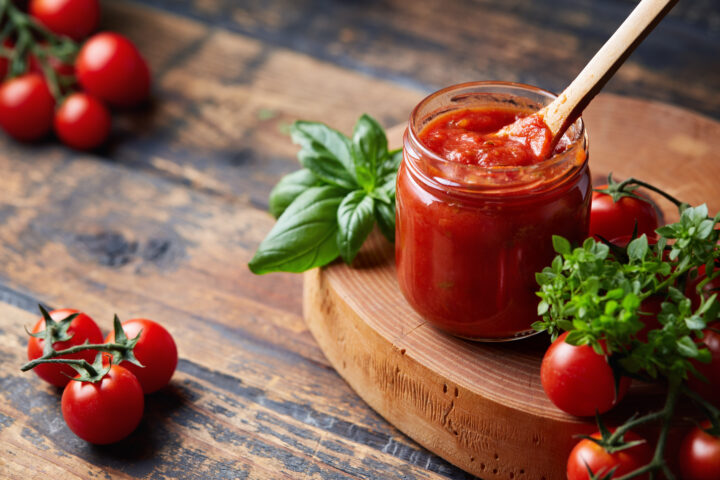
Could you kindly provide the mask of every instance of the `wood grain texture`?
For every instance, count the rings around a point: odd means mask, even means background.
[[[401,121],[419,94],[381,79],[373,79],[315,59],[194,20],[119,1],[105,6],[105,27],[125,32],[148,58],[154,73],[154,101],[143,110],[118,114],[112,143],[99,153],[79,154],[53,144],[23,145],[0,139],[0,386],[0,479],[142,478],[167,479],[304,478],[344,479],[375,478],[383,470],[388,478],[429,479],[471,477],[412,442],[371,411],[333,371],[311,337],[301,317],[301,277],[292,275],[252,276],[246,263],[274,220],[264,211],[269,189],[282,174],[297,167],[295,148],[281,128],[297,118],[326,121],[348,131],[362,110],[394,123]],[[129,439],[111,447],[94,447],[76,438],[66,427],[59,412],[60,392],[17,368],[24,362],[26,339],[23,328],[36,322],[38,301],[54,307],[74,305],[92,315],[107,333],[114,311],[124,319],[143,315],[164,323],[175,337],[181,358],[172,386],[148,398],[143,424]],[[370,92],[362,99],[352,94],[356,91]]]
[[[562,87],[631,7],[630,0],[612,0],[607,7],[591,1],[516,2],[454,1],[441,10],[435,2],[298,0],[147,0],[103,2],[102,28],[130,36],[149,61],[153,74],[153,99],[140,110],[116,113],[111,143],[100,151],[84,155],[64,148],[54,141],[25,146],[0,138],[0,479],[234,479],[238,478],[391,479],[465,479],[474,478],[410,440],[372,411],[334,371],[302,321],[302,277],[290,275],[252,276],[245,264],[274,221],[266,212],[269,189],[284,174],[297,168],[296,151],[285,131],[294,119],[322,120],[347,133],[361,113],[368,112],[388,127],[405,121],[411,108],[429,89],[467,79],[490,78],[527,81],[553,89]],[[86,309],[107,332],[114,311],[122,318],[145,315],[166,324],[178,342],[181,360],[172,386],[148,398],[145,420],[131,438],[112,447],[91,447],[70,434],[59,416],[59,392],[17,369],[23,361],[26,338],[22,328],[35,322],[37,303]],[[717,18],[711,0],[700,0],[687,7],[637,58],[615,90],[675,102],[717,116]],[[704,150],[684,136],[672,144],[682,152]],[[602,26],[589,27],[588,18],[598,18]],[[658,61],[657,51],[670,58],[667,65]],[[469,28],[485,21],[487,28]]]
[[[451,84],[482,80],[502,80],[533,84],[557,93],[565,88],[637,4],[637,0],[536,0],[484,0],[474,1],[394,0],[348,1],[318,0],[273,0],[246,2],[231,0],[144,0],[146,4],[218,24],[225,28],[260,40],[266,44],[286,47],[358,72],[429,92]],[[720,119],[720,11],[715,0],[695,0],[679,3],[638,49],[610,82],[605,91],[681,105]]]
[[[565,461],[578,436],[596,430],[593,420],[586,421],[561,412],[546,397],[540,383],[540,362],[547,345],[546,337],[500,344],[471,343],[439,332],[412,310],[397,285],[393,246],[376,234],[362,249],[352,268],[340,262],[305,274],[304,312],[309,328],[333,366],[368,404],[416,441],[459,467],[489,480],[512,479],[562,479],[565,475]],[[677,108],[609,95],[599,96],[587,112],[591,170],[603,172],[616,171],[621,178],[636,175],[673,193],[692,181],[693,192],[680,192],[678,196],[695,205],[707,200],[713,215],[720,207],[719,167],[715,154],[720,148],[720,124]],[[662,407],[663,394],[651,385],[636,385],[622,404],[605,418],[611,425],[640,412]],[[668,219],[675,218],[674,206],[659,203]],[[399,144],[403,125],[391,130],[395,145]],[[673,170],[674,165],[693,163],[691,168]],[[695,168],[706,176],[702,179],[693,177]],[[685,148],[674,147],[681,141]],[[672,169],[672,177],[665,176]]]

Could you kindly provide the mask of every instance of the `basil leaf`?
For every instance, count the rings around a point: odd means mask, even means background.
[[[309,187],[322,185],[320,179],[307,169],[301,169],[284,176],[272,190],[269,199],[269,212],[277,219],[293,201]]]
[[[339,206],[345,193],[342,189],[332,186],[315,186],[308,189],[296,198],[283,213],[267,236],[261,243],[255,255],[248,265],[252,272],[258,274],[280,271],[299,273],[315,267],[326,265],[337,257],[339,253],[336,237],[338,230],[337,215]]]
[[[378,167],[378,177],[383,178],[387,176],[392,174],[396,174],[402,161],[403,153],[402,149],[395,149],[397,150],[390,151],[384,159],[382,163]]]
[[[388,175],[383,178],[383,183],[376,187],[374,191],[370,194],[377,199],[389,205],[395,203],[395,198],[396,176],[398,176],[394,173]]]
[[[339,132],[323,124],[314,122],[296,121],[291,127],[290,131],[293,142],[299,144],[302,148],[298,154],[298,158],[303,167],[308,168],[318,177],[328,183],[350,190],[356,189],[358,185],[353,175],[354,167],[352,156],[352,145],[349,139]]]
[[[354,259],[363,243],[371,231],[374,224],[374,219],[373,210],[374,202],[373,198],[361,190],[356,190],[346,195],[339,207],[337,211],[337,216],[339,228],[337,236],[337,244],[341,255],[345,262],[349,264]]]
[[[364,113],[358,120],[354,129],[352,143],[352,149],[354,164],[356,178],[360,186],[370,192],[374,189],[377,176],[378,166],[388,154],[387,149],[387,140],[385,132],[381,126],[371,117]]]
[[[388,204],[380,202],[375,202],[375,217],[378,223],[380,230],[383,234],[391,243],[395,243],[395,228],[396,222],[395,203]]]

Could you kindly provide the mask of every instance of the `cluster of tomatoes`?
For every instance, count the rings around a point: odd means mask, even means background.
[[[547,351],[541,364],[541,381],[548,398],[560,409],[573,415],[584,417],[606,412],[619,403],[628,391],[631,381],[628,377],[621,377],[618,382],[606,357],[598,354],[589,346],[574,346],[564,342],[567,332],[557,338]],[[590,219],[590,236],[621,246],[626,246],[634,234],[646,234],[652,244],[659,223],[658,215],[653,205],[641,198],[623,197],[615,201],[609,194],[593,191]],[[652,462],[654,452],[649,443],[633,432],[624,435],[625,442],[640,441],[637,445],[610,453],[597,442],[590,439],[582,439],[572,451],[568,460],[567,471],[568,480],[587,480],[591,478],[588,471],[611,473],[607,478],[618,478]],[[720,480],[720,438],[706,432],[711,425],[707,422],[686,431],[677,453],[676,464],[683,480]],[[720,409],[720,334],[713,328],[707,328],[702,345],[711,352],[711,363],[694,363],[696,369],[710,381],[705,382],[694,376],[688,380],[688,386]],[[662,299],[649,297],[640,308],[650,314],[645,321],[647,328],[658,328],[659,324],[653,316],[659,313]],[[699,300],[695,288],[705,274],[701,267],[699,277],[687,286],[686,294],[697,307]],[[709,291],[720,287],[718,277],[704,287]],[[599,432],[591,436],[597,440],[602,437]],[[636,478],[643,479],[649,478],[646,474]]]
[[[138,318],[122,322],[122,329],[129,340],[139,337],[132,351],[142,367],[126,361],[113,365],[111,355],[103,353],[102,363],[108,371],[95,381],[83,381],[78,374],[70,365],[63,363],[41,363],[32,368],[40,378],[53,385],[64,388],[61,403],[64,420],[72,431],[82,439],[95,444],[108,444],[121,440],[134,431],[142,418],[144,407],[144,395],[157,391],[168,384],[176,368],[178,357],[176,345],[170,333],[161,325],[151,320]],[[55,342],[52,346],[56,352],[85,344],[99,345],[116,343],[115,332],[111,332],[104,341],[100,329],[90,316],[72,309],[60,309],[49,312],[50,319],[59,322],[75,314],[65,333],[68,340]],[[42,359],[47,350],[41,333],[46,329],[46,320],[41,317],[32,330],[27,349],[28,361]],[[58,356],[58,360],[83,360],[94,363],[99,351],[92,349]]]
[[[43,138],[53,129],[60,140],[68,146],[82,150],[91,150],[105,142],[111,130],[111,116],[108,107],[119,108],[133,107],[145,101],[149,95],[151,79],[147,64],[134,44],[122,35],[112,32],[102,32],[87,38],[97,29],[100,15],[99,0],[30,0],[26,11],[7,0],[0,0],[5,3],[5,13],[0,19],[3,34],[0,38],[0,79],[5,79],[0,86],[0,126],[7,134],[20,141],[29,142]]]

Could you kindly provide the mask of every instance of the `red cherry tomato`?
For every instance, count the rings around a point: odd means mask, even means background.
[[[90,150],[99,146],[107,139],[111,126],[111,116],[106,107],[98,100],[92,96],[85,93],[74,93],[65,100],[56,113],[54,123],[55,131],[62,142],[71,147],[80,150]]]
[[[699,427],[695,427],[686,435],[682,442],[679,452],[678,461],[682,480],[715,480],[720,479],[720,438],[712,436]],[[706,429],[710,427],[710,423],[706,421],[702,424],[702,428]]]
[[[54,114],[54,99],[43,77],[36,73],[30,73],[5,81],[0,88],[0,126],[12,137],[21,141],[31,141],[41,138],[49,132]]]
[[[614,239],[632,234],[637,221],[637,232],[638,236],[645,234],[649,236],[655,236],[654,230],[659,227],[659,219],[655,208],[648,202],[629,197],[623,197],[618,202],[614,202],[611,196],[604,193],[593,191],[591,205],[589,235],[594,236],[601,236],[606,239]],[[604,185],[597,188],[608,188]]]
[[[63,416],[69,428],[80,438],[94,444],[107,444],[116,442],[124,438],[134,431],[141,419],[144,407],[144,399],[142,389],[136,377],[126,369],[117,365],[112,365],[109,372],[97,383],[73,381],[68,384],[63,393],[61,404]]]
[[[94,344],[102,343],[102,333],[94,321],[87,314],[81,313],[71,322],[67,333],[72,336],[69,341],[57,342],[52,346],[57,351],[87,342]],[[65,386],[71,377],[76,376],[76,371],[68,365],[62,364],[42,364],[32,369],[38,376],[47,382],[59,387]],[[28,344],[27,353],[29,362],[43,356],[44,340],[40,338],[30,337]],[[79,359],[84,359],[91,362],[95,359],[96,352],[86,351],[63,356],[58,358]],[[59,321],[78,311],[73,309],[60,309],[49,312],[52,320]],[[37,333],[45,329],[45,320],[41,317],[33,328],[31,333]]]
[[[178,357],[176,345],[170,333],[161,325],[151,320],[145,319],[132,319],[122,323],[124,331],[129,339],[133,339],[140,333],[140,338],[134,349],[135,356],[144,367],[142,368],[124,361],[121,365],[136,375],[145,393],[152,393],[162,388],[168,384],[177,366]],[[114,342],[114,332],[110,332],[106,340],[107,344]]]
[[[148,97],[150,85],[150,74],[147,64],[138,51],[134,44],[124,37],[115,33],[106,32],[94,35],[84,45],[77,56],[75,65],[79,82],[87,92],[114,106],[127,107],[139,104]]]
[[[591,416],[598,412],[603,413],[615,406],[627,392],[630,382],[629,378],[623,377],[620,382],[619,393],[615,393],[615,381],[612,369],[603,355],[599,355],[589,346],[573,346],[564,341],[569,333],[565,332],[553,343],[546,352],[541,365],[541,382],[548,397],[559,409],[576,416]]]
[[[100,8],[98,0],[31,0],[29,7],[30,14],[52,32],[69,37],[76,41],[82,40],[96,30],[100,17]]]
[[[616,468],[611,478],[618,478],[651,462],[653,452],[648,443],[643,443],[636,446],[615,452],[611,454],[606,451],[599,445],[588,439],[583,439],[573,448],[568,459],[567,468],[567,480],[589,480],[588,467],[599,478],[603,478],[611,469]],[[625,442],[640,440],[643,438],[631,432],[624,434]],[[649,475],[645,474],[634,478],[638,480],[647,480]],[[602,435],[595,433],[592,437],[599,439]]]

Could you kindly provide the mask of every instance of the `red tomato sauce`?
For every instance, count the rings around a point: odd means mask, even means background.
[[[584,142],[565,142],[562,155],[546,163],[557,165],[556,160],[567,158],[561,169],[539,165],[530,145],[510,138],[488,146],[488,135],[527,113],[516,110],[485,108],[453,111],[433,119],[415,138],[406,132],[403,162],[398,173],[397,187],[396,258],[399,284],[407,300],[422,317],[440,329],[465,338],[488,340],[504,340],[525,336],[531,332],[531,324],[538,319],[535,274],[550,264],[555,255],[552,245],[552,235],[561,235],[573,242],[579,243],[587,236],[591,187]],[[522,171],[507,177],[512,186],[500,183],[489,189],[476,189],[471,179],[480,178],[495,167],[519,166]],[[529,184],[523,183],[524,166],[540,170]],[[439,155],[442,159],[430,158],[420,145]],[[451,176],[463,171],[461,178]]]
[[[433,120],[420,132],[419,139],[428,148],[448,161],[489,167],[496,166],[523,166],[535,164],[545,159],[549,149],[552,135],[542,119],[525,111],[513,109],[499,109],[478,108],[457,110],[446,113]],[[504,127],[513,123],[520,118],[525,119],[512,126],[514,127],[504,135],[498,133]]]

